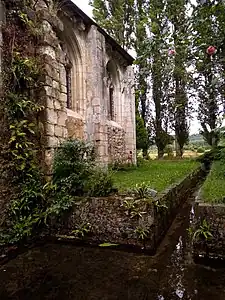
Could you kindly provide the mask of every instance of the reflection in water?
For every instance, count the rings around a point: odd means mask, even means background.
[[[225,300],[225,270],[221,269],[212,271],[212,269],[196,265],[190,259],[190,245],[188,240],[187,229],[192,221],[194,212],[190,205],[185,205],[172,227],[168,235],[165,239],[164,248],[160,250],[157,256],[153,257],[104,249],[76,247],[71,245],[59,245],[50,244],[39,248],[35,248],[19,256],[0,268],[0,300],[41,300],[101,300],[216,300]]]
[[[183,280],[184,272],[183,274],[184,269],[182,266],[182,261],[184,257],[184,251],[182,238],[184,237],[180,236],[177,244],[174,251],[171,256],[171,262],[175,272],[175,274],[173,273],[170,274],[170,280],[169,285],[170,283],[171,288],[175,290],[175,293],[179,299],[183,299],[184,293],[185,293],[185,289],[182,280]],[[172,267],[170,266],[169,266],[170,268]]]

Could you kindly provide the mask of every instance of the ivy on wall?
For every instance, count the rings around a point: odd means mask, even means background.
[[[37,217],[40,213],[42,208],[43,196],[42,192],[43,182],[38,159],[42,155],[40,150],[38,123],[44,108],[41,103],[40,91],[43,86],[41,69],[43,69],[40,56],[38,51],[42,41],[42,37],[41,24],[36,16],[35,11],[31,10],[32,1],[21,1],[12,0],[5,2],[6,10],[6,22],[3,28],[3,98],[5,118],[8,133],[6,147],[11,170],[13,187],[16,191],[10,202],[9,212],[7,223],[10,229],[10,237],[14,240],[18,240],[30,234],[33,228],[33,224],[37,223]],[[33,19],[29,17],[28,12],[33,15]]]
[[[106,196],[114,191],[112,179],[109,173],[97,167],[93,148],[84,141],[65,141],[58,150],[54,158],[53,179],[47,182],[44,173],[44,169],[40,164],[44,157],[45,146],[42,142],[43,138],[42,128],[45,121],[45,93],[44,89],[46,76],[45,71],[45,60],[42,56],[45,36],[42,16],[44,14],[57,21],[57,5],[52,5],[56,2],[52,0],[45,1],[48,5],[42,8],[45,12],[36,9],[38,0],[7,0],[6,7],[6,22],[3,31],[3,94],[0,105],[3,109],[4,129],[4,138],[0,141],[0,148],[4,148],[7,169],[11,171],[5,176],[7,181],[10,181],[14,192],[9,196],[9,207],[7,217],[0,231],[0,243],[8,243],[23,242],[34,236],[55,217],[59,217],[72,206],[77,196]],[[1,145],[4,141],[4,147]]]
[[[8,215],[5,224],[6,229],[2,235],[4,243],[22,241],[36,232],[47,220],[49,216],[54,214],[58,215],[72,205],[71,196],[58,192],[56,186],[50,182],[46,182],[43,170],[39,162],[43,155],[41,140],[41,133],[39,129],[40,122],[43,117],[44,106],[42,102],[41,92],[44,85],[44,75],[42,71],[44,67],[40,49],[43,44],[43,38],[42,21],[35,9],[36,1],[24,1],[11,0],[6,2],[6,23],[3,29],[3,85],[4,93],[1,104],[4,108],[4,116],[7,136],[5,138],[5,143],[8,161],[12,174],[11,179],[15,192],[10,200]]]

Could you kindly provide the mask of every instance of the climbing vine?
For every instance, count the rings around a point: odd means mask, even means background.
[[[11,176],[10,176],[15,194],[11,194],[7,220],[5,225],[6,229],[3,234],[3,242],[17,242],[25,239],[35,232],[42,225],[46,224],[50,216],[54,215],[59,216],[72,205],[73,199],[65,193],[63,188],[58,192],[57,186],[49,182],[46,183],[44,173],[40,164],[43,153],[43,149],[41,139],[41,130],[42,118],[44,118],[44,106],[42,92],[44,85],[44,66],[42,62],[41,51],[43,44],[43,40],[42,21],[39,13],[35,11],[35,4],[31,1],[23,1],[11,0],[6,2],[6,23],[3,29],[3,39],[4,43],[3,48],[3,89],[2,106],[4,110],[5,129],[4,147],[8,161],[7,167],[10,168]]]
[[[3,93],[2,102],[4,109],[7,136],[5,139],[5,148],[8,153],[8,159],[12,176],[11,179],[16,192],[10,200],[8,225],[11,239],[16,241],[31,234],[34,226],[39,220],[43,206],[44,199],[43,188],[43,178],[38,161],[41,156],[41,149],[39,127],[40,118],[44,107],[41,102],[40,92],[43,86],[43,79],[41,58],[39,52],[39,48],[42,41],[41,25],[35,13],[31,8],[32,1],[21,1],[11,0],[6,2],[6,22],[3,28]],[[29,17],[28,13],[32,14],[32,19]]]

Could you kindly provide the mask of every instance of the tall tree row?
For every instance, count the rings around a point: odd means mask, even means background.
[[[135,0],[90,0],[89,3],[93,8],[93,14],[94,18],[100,26],[106,30],[112,37],[116,39],[119,44],[126,49],[130,49],[133,42],[134,37],[132,34],[134,30],[135,4]]]
[[[151,0],[148,13],[148,20],[147,25],[150,33],[149,44],[150,46],[147,54],[149,63],[151,61],[151,71],[149,81],[151,82],[150,87],[152,102],[151,106],[153,111],[151,116],[154,132],[154,138],[158,151],[158,158],[162,158],[166,147],[171,139],[169,133],[169,102],[168,93],[170,82],[171,68],[168,56],[168,42],[169,28],[168,19],[166,16],[166,0]]]
[[[217,1],[197,1],[197,5],[193,7],[192,23],[194,36],[193,39],[195,74],[194,90],[195,89],[198,102],[198,118],[201,124],[203,136],[209,145],[216,146],[219,139],[219,135],[217,129],[220,123],[223,112],[224,102],[224,88],[225,42],[225,6],[224,1]]]
[[[187,8],[188,0],[167,0],[167,16],[170,22],[171,28],[171,39],[175,53],[174,54],[174,66],[173,75],[172,79],[174,88],[174,97],[171,99],[173,103],[172,105],[173,113],[172,126],[175,132],[176,146],[176,156],[182,157],[183,153],[183,149],[184,145],[188,142],[189,133],[188,122],[188,98],[187,94],[188,90],[188,82],[187,69],[188,53],[190,41],[189,36],[190,33],[189,28],[190,27],[188,14],[187,13]]]
[[[137,128],[145,127],[148,131],[148,138],[143,142],[142,137],[146,137],[146,133],[141,135],[138,139],[137,146],[143,148],[143,154],[147,157],[150,138],[153,138],[158,150],[158,158],[163,157],[166,147],[171,141],[171,133],[175,133],[176,147],[176,155],[182,158],[184,145],[188,142],[190,113],[190,94],[194,95],[195,105],[198,109],[198,118],[202,127],[202,133],[207,142],[212,146],[217,144],[218,140],[217,128],[224,109],[225,87],[225,5],[222,0],[199,0],[195,2],[188,0],[91,0],[95,20],[124,47],[128,50],[133,49],[136,53],[136,112]],[[218,50],[212,54],[206,51],[210,47]],[[191,79],[189,69],[192,69]]]

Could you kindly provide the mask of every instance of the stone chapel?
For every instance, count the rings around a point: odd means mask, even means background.
[[[116,162],[124,163],[129,162],[136,163],[135,97],[133,87],[134,82],[133,59],[120,45],[70,0],[63,1],[57,16],[51,18],[47,13],[45,0],[38,0],[38,5],[43,14],[43,27],[45,34],[45,43],[41,51],[45,56],[47,73],[45,86],[46,106],[45,112],[44,133],[46,140],[46,147],[45,156],[47,165],[51,165],[54,150],[64,139],[73,138],[83,139],[92,142],[96,147],[99,161],[104,165]]]

